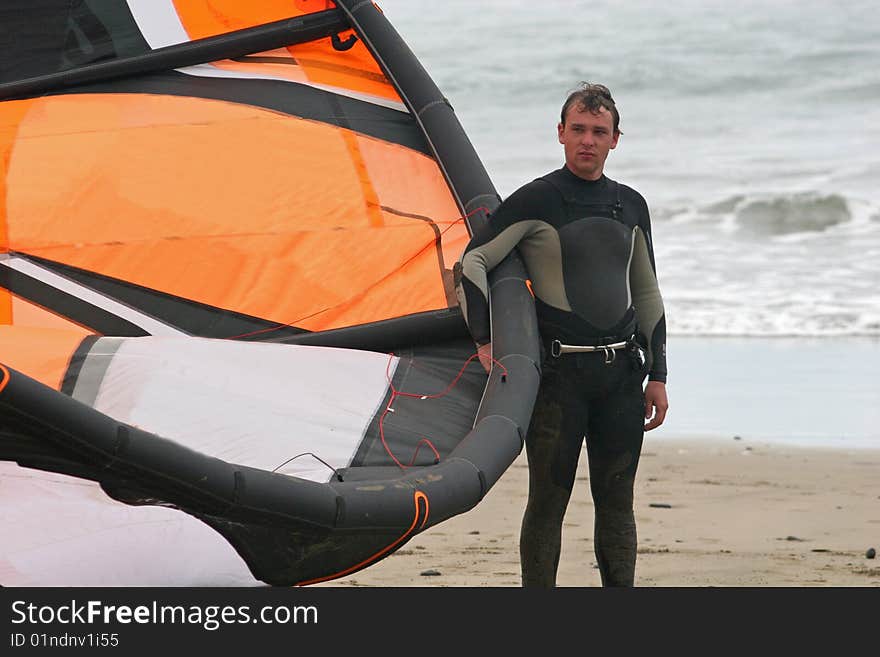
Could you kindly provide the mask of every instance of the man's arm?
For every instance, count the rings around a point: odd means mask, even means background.
[[[489,318],[489,294],[488,273],[504,259],[519,244],[533,233],[540,222],[534,221],[540,214],[534,187],[537,183],[530,183],[513,194],[501,204],[485,226],[473,236],[454,269],[456,294],[467,326],[476,344],[480,347],[489,344],[491,340],[491,330]]]
[[[649,380],[665,382],[667,374],[666,359],[666,331],[664,306],[657,279],[651,236],[650,222],[647,208],[644,204],[642,218],[635,230],[632,260],[630,270],[630,289],[640,331],[646,338],[647,357],[649,366]]]
[[[668,401],[665,384],[667,375],[665,312],[656,274],[656,269],[651,236],[650,220],[647,206],[641,198],[643,216],[635,230],[633,258],[630,271],[630,283],[633,301],[639,325],[639,329],[645,336],[647,343],[649,370],[649,380],[645,389],[645,418],[650,421],[645,425],[646,432],[663,424],[668,408]]]

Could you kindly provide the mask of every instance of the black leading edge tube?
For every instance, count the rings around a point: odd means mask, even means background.
[[[307,42],[335,35],[351,27],[345,14],[336,8],[236,31],[157,49],[145,54],[88,65],[66,71],[16,81],[0,85],[0,100],[24,98],[61,90],[75,85],[108,81],[117,78],[157,72],[243,56]]]

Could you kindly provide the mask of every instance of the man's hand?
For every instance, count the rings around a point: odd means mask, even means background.
[[[664,421],[668,408],[668,403],[665,383],[658,381],[649,381],[646,386],[645,391],[645,419],[650,421],[645,425],[644,430],[649,431],[661,425]]]
[[[478,346],[477,350],[479,361],[487,373],[490,372],[492,365],[492,349],[491,342],[487,343],[487,344]]]

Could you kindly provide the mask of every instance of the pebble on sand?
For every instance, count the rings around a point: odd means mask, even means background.
[[[876,555],[876,551],[874,548],[870,548],[866,551],[866,555],[865,555],[867,559],[874,559]]]
[[[419,574],[422,576],[439,576],[442,574],[438,571],[433,569],[423,571]]]

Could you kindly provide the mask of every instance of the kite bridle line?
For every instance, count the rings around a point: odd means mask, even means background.
[[[381,441],[386,451],[391,458],[401,469],[405,470],[413,465],[422,444],[427,444],[435,454],[434,464],[439,463],[440,455],[438,451],[428,438],[423,438],[419,441],[412,459],[408,465],[404,465],[393,453],[387,443],[384,433],[384,421],[387,414],[395,412],[393,405],[395,400],[399,397],[416,398],[422,400],[442,398],[455,388],[468,366],[472,361],[480,356],[479,351],[470,356],[464,363],[455,377],[441,393],[427,394],[404,392],[395,389],[390,373],[390,366],[394,357],[393,353],[389,354],[389,360],[386,366],[386,378],[392,394],[379,420],[379,432]],[[494,358],[490,356],[493,363],[498,365],[502,370],[502,380],[506,382],[507,370],[505,366]]]
[[[288,459],[272,470],[273,474],[281,468],[291,462],[303,456],[311,456],[318,461],[323,464],[333,472],[339,482],[343,482],[343,475],[335,468],[331,465],[312,452],[304,452]]]
[[[418,442],[412,458],[409,463],[405,465],[394,455],[386,441],[384,433],[384,421],[387,414],[396,412],[392,405],[398,397],[416,398],[423,400],[441,398],[453,390],[458,383],[467,367],[474,359],[479,357],[479,351],[469,357],[464,363],[458,373],[449,385],[441,393],[425,394],[403,392],[395,389],[390,373],[390,365],[394,358],[394,354],[390,353],[388,362],[386,366],[386,379],[392,392],[391,396],[379,420],[379,433],[381,441],[385,450],[397,466],[404,470],[413,467],[422,445],[427,445],[433,452],[435,457],[434,464],[438,464],[441,458],[440,453],[429,439],[424,437]],[[332,471],[338,481],[344,481],[343,476],[340,471],[313,452],[304,452],[288,459],[271,471],[276,472],[289,463],[304,456],[311,456]],[[502,370],[502,381],[506,381],[507,370],[503,364],[492,357],[492,362],[499,365]],[[5,380],[0,383],[0,391],[5,383]]]

